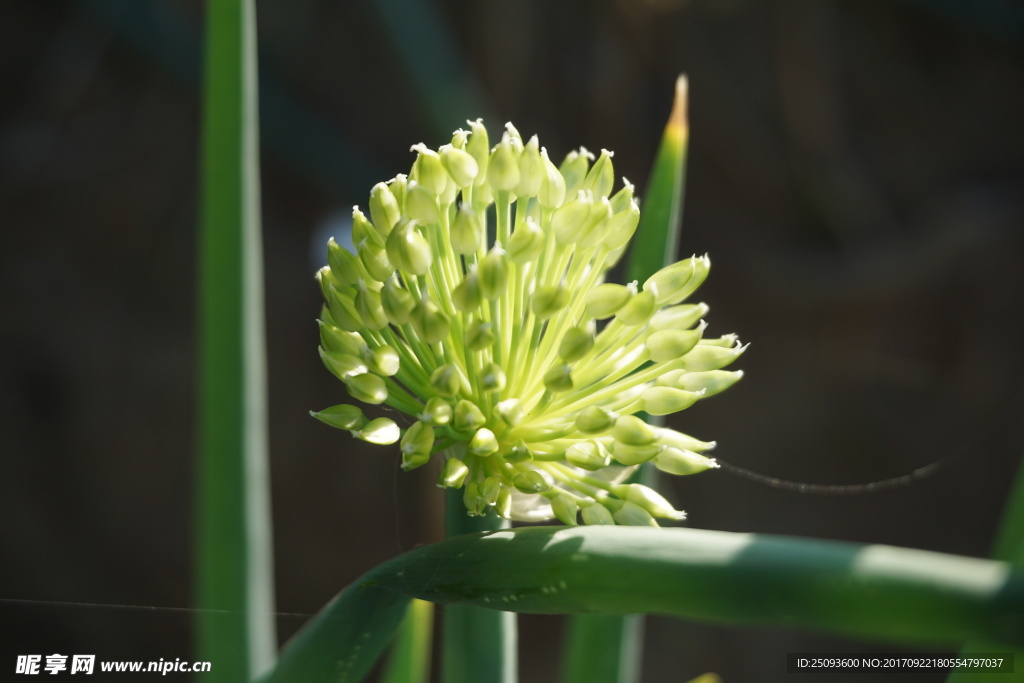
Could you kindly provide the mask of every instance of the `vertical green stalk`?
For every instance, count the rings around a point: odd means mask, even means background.
[[[462,605],[447,605],[443,612],[443,633],[442,682],[447,683],[514,683],[517,679],[516,651],[517,645],[515,613]],[[471,517],[466,514],[462,489],[449,489],[446,493],[446,537],[451,537],[477,532],[494,530],[507,527],[508,523],[499,518],[491,510],[485,517]]]
[[[429,683],[434,609],[434,603],[413,599],[395,637],[385,671],[381,679],[382,683]]]
[[[213,680],[247,682],[271,666],[276,652],[266,422],[266,383],[259,194],[256,34],[253,0],[208,0],[203,114],[202,221],[200,240],[200,366],[197,546],[198,658],[211,661]]]

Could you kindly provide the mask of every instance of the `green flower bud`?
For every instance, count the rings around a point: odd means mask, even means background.
[[[452,139],[450,145],[456,149],[465,150],[466,144],[468,138],[469,132],[460,128],[453,132]]]
[[[404,271],[418,275],[423,275],[427,271],[431,264],[433,256],[429,243],[417,229],[417,221],[411,220],[397,226],[387,238],[387,254],[392,264]]]
[[[360,280],[363,270],[358,260],[355,256],[335,242],[332,236],[328,242],[328,262],[332,274],[339,284],[347,286],[355,285]]]
[[[432,454],[429,453],[419,452],[404,453],[403,451],[402,456],[401,467],[403,471],[410,471],[418,468],[428,463]]]
[[[551,218],[551,228],[558,242],[566,245],[576,243],[583,235],[585,231],[589,226],[593,201],[592,195],[588,192],[582,190],[577,192],[573,199],[567,202],[554,211]]]
[[[617,419],[612,430],[612,435],[617,442],[628,445],[639,446],[649,445],[655,442],[657,437],[650,425],[634,415],[624,415]]]
[[[448,336],[450,325],[448,317],[429,299],[422,298],[412,312],[410,321],[416,333],[422,341],[428,344],[435,344]]]
[[[462,281],[452,292],[452,300],[456,309],[464,313],[471,313],[478,310],[483,300],[483,296],[476,270],[470,270]]]
[[[626,326],[633,326],[643,324],[652,316],[656,309],[656,299],[654,294],[649,291],[643,291],[632,297],[616,314],[616,319]]]
[[[394,376],[400,369],[400,358],[398,352],[391,346],[385,345],[370,351],[367,355],[367,365],[370,370],[376,374],[388,377]]]
[[[483,227],[480,216],[472,207],[463,204],[459,206],[457,213],[450,232],[452,247],[457,254],[476,254],[483,244],[484,237],[483,232]]]
[[[669,329],[687,329],[691,327],[705,316],[710,308],[705,304],[682,304],[661,309],[650,319],[649,328],[654,332]]]
[[[355,306],[351,292],[340,290],[332,286],[329,292],[329,302],[331,315],[341,329],[351,332],[355,332],[363,328],[364,324]]]
[[[474,209],[483,210],[494,202],[494,196],[490,183],[486,183],[474,185],[472,198]],[[478,180],[481,178],[478,175]]]
[[[370,218],[378,233],[384,237],[388,236],[400,218],[401,212],[397,201],[389,187],[383,183],[378,183],[371,190],[369,202]]]
[[[486,502],[480,495],[478,482],[470,481],[464,485],[463,501],[469,516],[482,516],[487,506]]]
[[[480,351],[493,345],[495,341],[495,336],[493,332],[493,325],[488,322],[478,320],[469,325],[466,334],[466,346],[472,351]]]
[[[696,329],[688,330],[680,330],[674,329],[658,331],[649,335],[645,343],[650,355],[651,360],[655,362],[666,362],[680,358],[694,348],[701,337],[705,326],[702,325]]]
[[[498,492],[494,506],[496,515],[501,519],[511,519],[512,503],[511,491],[506,487],[502,487]]]
[[[603,445],[595,441],[580,441],[569,447],[565,453],[566,460],[571,464],[586,470],[594,471],[608,466],[611,461],[611,455]]]
[[[405,214],[411,219],[415,220],[421,225],[431,225],[439,222],[439,215],[437,195],[432,193],[421,184],[417,182],[411,182],[407,190]]]
[[[641,484],[628,484],[616,487],[613,493],[629,502],[639,506],[648,512],[651,516],[655,517],[679,520],[685,519],[685,513],[677,510],[662,495],[650,488]]]
[[[611,283],[604,283],[590,290],[586,296],[586,313],[589,318],[604,319],[612,316],[630,301],[634,294],[632,290],[625,286]]]
[[[357,289],[354,300],[355,309],[366,327],[373,330],[378,330],[388,326],[388,321],[382,306],[380,293],[361,284]]]
[[[583,188],[591,191],[595,197],[608,197],[614,184],[614,172],[611,160],[613,153],[603,149],[602,148],[600,156],[590,169],[583,183]]]
[[[533,456],[523,440],[519,440],[508,452],[504,454],[504,458],[507,462],[515,464],[515,463],[526,462],[533,460]]]
[[[497,453],[499,449],[499,445],[494,434],[490,429],[484,427],[476,430],[467,447],[467,451],[473,455],[484,457]]]
[[[358,207],[353,207],[352,218],[352,243],[357,246],[367,240],[379,246],[384,246],[384,239],[378,232]]]
[[[404,174],[399,174],[387,182],[388,187],[391,191],[401,209],[405,208],[405,201],[408,185],[408,177]]]
[[[519,160],[520,179],[514,193],[520,197],[533,197],[538,194],[545,178],[545,172],[544,163],[539,151],[539,141],[535,134],[527,143]]]
[[[564,362],[569,363],[575,362],[584,356],[590,351],[594,344],[594,331],[590,326],[572,328],[568,330],[559,345],[559,356]]]
[[[431,398],[427,401],[423,410],[417,417],[422,422],[435,426],[440,426],[448,424],[452,417],[453,411],[451,406],[443,397],[436,396]]]
[[[325,322],[318,320],[321,344],[327,351],[344,353],[355,356],[360,356],[365,345],[361,336],[355,332],[347,332]]]
[[[346,381],[350,376],[366,373],[368,369],[361,359],[357,356],[339,352],[329,352],[320,347],[319,350],[321,359],[326,368],[339,379]]]
[[[730,387],[742,378],[743,371],[712,370],[704,372],[687,372],[681,376],[678,386],[683,389],[694,392],[702,392],[705,398],[721,392]]]
[[[611,251],[623,249],[633,236],[639,223],[640,211],[637,202],[633,201],[624,209],[613,214],[605,235],[604,245]]]
[[[551,489],[554,484],[552,477],[546,471],[531,469],[527,469],[517,474],[513,480],[513,484],[521,493],[531,494],[542,493]]]
[[[424,144],[420,143],[411,147],[410,151],[417,151],[417,157],[413,165],[411,177],[435,195],[439,195],[444,192],[449,181],[449,177],[438,153],[427,148]]]
[[[568,305],[569,297],[569,293],[565,287],[561,285],[547,286],[539,288],[533,295],[531,299],[531,309],[537,318],[543,320],[549,318],[563,309]]]
[[[543,381],[545,386],[549,391],[556,392],[568,391],[573,388],[574,384],[571,375],[571,367],[567,364],[562,363],[551,366],[548,371],[544,374]]]
[[[361,409],[352,405],[342,404],[330,407],[318,412],[314,411],[310,411],[310,415],[322,422],[333,427],[346,430],[358,430],[368,423]]]
[[[388,418],[381,417],[373,420],[368,423],[352,435],[361,440],[378,445],[389,445],[395,443],[400,438],[400,430],[398,426],[395,422]]]
[[[550,160],[545,149],[541,147],[541,156],[543,163],[544,178],[537,196],[538,202],[546,209],[557,209],[564,201],[566,194],[566,183],[560,171]]]
[[[387,400],[388,394],[386,385],[383,379],[375,374],[363,373],[348,376],[344,381],[349,394],[354,398],[368,404],[375,405],[383,403]]]
[[[599,503],[594,503],[581,508],[581,512],[584,523],[588,525],[614,525],[615,521],[611,512],[603,505]]]
[[[612,427],[618,417],[616,414],[598,406],[588,406],[580,411],[577,416],[575,421],[575,425],[578,430],[585,434],[593,434],[602,432]]]
[[[521,154],[523,150],[522,136],[510,121],[505,123],[506,134],[512,147],[517,153]]]
[[[617,441],[612,443],[611,452],[614,459],[624,465],[631,466],[641,464],[648,461],[657,455],[664,447],[655,444],[639,446],[626,444]]]
[[[482,389],[489,391],[500,391],[506,387],[506,376],[502,368],[497,364],[492,362],[485,367],[483,373],[480,378],[480,385]]]
[[[563,161],[559,168],[561,174],[564,178],[567,196],[573,196],[582,187],[588,171],[589,165],[589,161],[593,159],[593,154],[589,152],[586,148],[582,147],[577,151],[571,151]]]
[[[480,286],[485,299],[492,300],[499,298],[506,290],[508,270],[505,251],[499,246],[494,246],[487,254],[480,264],[478,270]]]
[[[487,177],[487,181],[494,191],[510,191],[516,188],[520,180],[519,155],[512,142],[507,132],[490,155]]]
[[[699,372],[717,370],[730,364],[744,352],[747,347],[737,345],[730,348],[708,344],[699,344],[684,357],[685,369],[691,372]]]
[[[423,422],[417,421],[410,427],[406,431],[401,440],[401,450],[403,455],[426,454],[428,458],[433,447],[435,436],[433,427]]]
[[[437,367],[432,373],[430,377],[430,384],[432,389],[442,396],[454,397],[458,392],[460,387],[460,378],[458,370],[452,365],[448,364]]]
[[[486,419],[479,407],[475,404],[467,400],[463,399],[458,401],[454,411],[453,426],[455,430],[468,433],[476,431],[486,423]]]
[[[631,526],[652,526],[657,527],[658,525],[650,513],[642,507],[630,501],[626,501],[613,515],[616,522],[622,525]]]
[[[469,472],[468,466],[461,460],[454,457],[449,457],[445,463],[439,477],[439,486],[445,488],[461,488]]]
[[[719,467],[718,463],[713,459],[698,454],[689,450],[668,447],[661,451],[652,461],[658,469],[673,475],[689,475]]]
[[[495,407],[494,412],[503,422],[511,427],[518,425],[526,414],[521,402],[518,398],[510,398],[498,402]],[[503,383],[504,387],[504,373],[502,373]]]
[[[395,268],[389,259],[385,247],[366,240],[357,247],[357,252],[360,260],[370,277],[379,282],[384,282],[394,274]]]
[[[487,177],[490,145],[487,132],[480,119],[473,121],[468,121],[472,133],[469,138],[466,144],[466,150],[474,159],[477,163],[478,171],[473,183],[477,186],[483,185]]]
[[[409,320],[412,312],[416,305],[416,301],[412,294],[403,288],[396,277],[391,277],[385,283],[381,293],[381,302],[386,317],[392,325],[399,326],[406,324]]]
[[[586,227],[580,235],[578,246],[588,249],[607,242],[607,233],[611,226],[613,215],[609,200],[604,196],[592,204],[590,215]]]
[[[692,392],[664,386],[655,386],[645,390],[643,394],[643,410],[652,415],[668,415],[688,408],[703,396],[703,392]]]
[[[525,221],[517,226],[510,237],[508,244],[508,253],[511,261],[518,264],[536,261],[544,249],[545,243],[545,235],[534,219],[528,217]]]
[[[676,263],[658,271],[645,282],[643,287],[644,291],[653,291],[657,299],[657,305],[677,304],[692,294],[706,278],[710,268],[710,261],[707,256],[699,257],[695,256]]]
[[[468,187],[475,179],[480,171],[477,162],[471,154],[452,145],[444,145],[439,150],[440,158],[445,168],[459,187]]]
[[[556,517],[564,524],[570,526],[577,526],[577,515],[579,511],[579,507],[575,500],[567,494],[563,493],[558,493],[551,500],[552,509]]]
[[[717,442],[704,442],[682,433],[667,428],[663,428],[658,430],[659,443],[669,447],[681,450],[689,450],[699,452],[713,449]]]
[[[623,178],[623,187],[610,198],[613,211],[616,214],[629,209],[631,205],[635,205],[634,193],[635,187],[625,178]]]

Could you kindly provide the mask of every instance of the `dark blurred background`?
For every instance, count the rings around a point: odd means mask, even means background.
[[[405,476],[392,449],[369,448],[308,418],[307,411],[348,400],[317,358],[315,269],[324,261],[323,243],[376,182],[408,170],[411,143],[443,144],[464,119],[485,116],[494,137],[506,119],[539,138],[557,160],[577,145],[615,150],[616,172],[636,182],[641,196],[679,72],[689,74],[692,139],[681,252],[711,253],[714,268],[699,297],[712,306],[710,333],[736,332],[753,345],[737,365],[748,373],[739,386],[676,417],[675,427],[719,442],[718,457],[734,465],[801,483],[856,484],[889,479],[942,459],[933,474],[908,485],[858,495],[824,496],[779,489],[721,470],[666,485],[695,527],[884,543],[987,556],[1024,442],[1021,350],[1024,334],[1024,8],[1011,0],[800,1],[682,0],[530,1],[294,0],[259,3],[263,139],[263,188],[277,598],[281,612],[312,613],[358,574],[403,550],[441,537],[440,495],[429,467]],[[195,291],[201,2],[178,0],[0,1],[0,292],[0,451],[0,598],[174,607],[190,605],[195,407]],[[5,678],[17,654],[94,653],[107,660],[191,657],[189,613],[0,602]],[[648,621],[644,682],[678,683],[710,669],[731,682],[783,680],[786,652],[911,650],[796,631],[712,626],[657,618]],[[523,681],[557,681],[562,619],[526,616],[521,622]],[[282,640],[304,619],[281,616]]]

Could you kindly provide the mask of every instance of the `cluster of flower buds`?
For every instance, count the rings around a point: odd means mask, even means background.
[[[411,172],[371,188],[367,214],[353,210],[353,254],[330,240],[328,262],[317,276],[326,302],[319,322],[322,361],[359,402],[390,405],[415,420],[404,430],[387,417],[368,420],[357,406],[338,405],[312,415],[375,445],[399,442],[403,469],[410,470],[436,460],[441,487],[462,488],[468,514],[481,515],[492,507],[500,517],[529,521],[557,518],[565,523],[656,525],[655,518],[681,519],[683,515],[651,488],[624,482],[633,468],[647,461],[669,474],[693,474],[718,465],[702,454],[715,444],[646,423],[634,414],[670,415],[731,386],[742,374],[723,370],[745,350],[734,336],[704,338],[706,304],[684,302],[704,280],[710,267],[708,257],[691,257],[660,270],[640,286],[603,283],[605,273],[620,257],[638,225],[640,213],[629,181],[615,193],[611,152],[603,151],[597,159],[582,147],[556,166],[534,136],[525,143],[511,123],[493,149],[483,124],[477,120],[436,151],[417,144]]]

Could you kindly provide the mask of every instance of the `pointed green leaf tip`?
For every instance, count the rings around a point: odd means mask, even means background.
[[[619,486],[635,466],[650,461],[668,473],[691,474],[716,466],[701,454],[714,444],[645,423],[635,413],[671,414],[728,387],[741,375],[722,370],[745,350],[733,336],[706,337],[707,305],[687,302],[708,275],[710,259],[696,256],[661,268],[670,214],[677,216],[685,135],[685,81],[680,81],[676,109],[668,125],[643,215],[627,181],[616,190],[612,152],[603,149],[597,157],[581,147],[556,167],[535,135],[526,141],[510,123],[493,149],[479,120],[436,151],[416,144],[410,173],[373,186],[368,200],[370,219],[355,209],[355,255],[330,241],[327,266],[317,275],[327,304],[320,320],[323,362],[359,402],[392,406],[415,420],[407,429],[371,422],[364,426],[348,408],[334,407],[314,416],[369,442],[400,443],[403,469],[419,468],[435,457],[446,458],[439,481],[444,488],[462,488],[467,511],[533,521],[556,518],[566,523],[649,525],[683,516],[657,494]],[[649,208],[660,225],[659,263],[625,286],[603,280],[637,228],[650,232]]]

